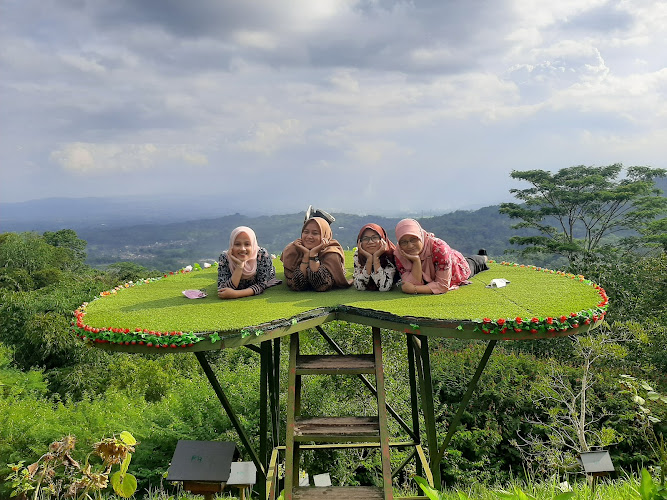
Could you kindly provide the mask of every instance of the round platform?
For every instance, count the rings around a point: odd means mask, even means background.
[[[211,350],[257,343],[335,320],[341,320],[404,332],[445,337],[509,340],[545,338],[581,333],[600,324],[607,308],[607,298],[603,289],[583,277],[530,266],[491,262],[489,270],[472,278],[473,283],[442,295],[407,295],[396,289],[390,292],[361,292],[353,288],[324,292],[293,292],[284,284],[268,289],[262,295],[233,300],[220,300],[216,295],[217,268],[170,273],[161,278],[130,283],[107,292],[77,309],[73,326],[79,336],[99,347],[132,352],[161,352]],[[186,289],[202,289],[208,294],[204,299],[188,299],[181,293]],[[492,279],[509,279],[509,284],[502,288],[487,288]],[[275,260],[278,278],[283,279],[281,261]]]

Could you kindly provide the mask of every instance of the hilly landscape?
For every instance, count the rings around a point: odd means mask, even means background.
[[[253,217],[237,214],[216,218],[164,224],[146,224],[116,228],[86,228],[79,231],[79,237],[88,242],[88,263],[96,267],[101,267],[120,261],[131,261],[149,268],[164,271],[177,269],[194,262],[211,262],[217,259],[221,251],[227,248],[229,235],[233,228],[242,225],[252,227],[256,232],[260,245],[266,247],[272,254],[279,254],[287,244],[297,238],[304,218],[304,213]],[[485,248],[491,256],[501,257],[509,246],[508,238],[517,232],[511,228],[512,221],[507,217],[498,213],[498,205],[473,211],[459,211],[434,217],[418,218],[425,229],[434,233],[465,254],[477,253],[480,248]],[[336,219],[332,225],[334,236],[344,247],[351,248],[355,246],[359,228],[369,222],[375,222],[386,228],[390,236],[394,237],[394,227],[401,218],[393,218],[333,213]]]

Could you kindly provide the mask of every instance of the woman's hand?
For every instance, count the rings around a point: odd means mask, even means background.
[[[321,243],[310,250],[310,254],[308,254],[312,257],[317,256],[322,249],[329,245],[330,240],[326,238],[322,238],[322,239]]]
[[[405,253],[402,248],[399,247],[399,251],[401,255],[414,264],[418,262],[421,262],[419,254],[413,255]]]
[[[294,240],[294,243],[297,248],[301,253],[301,255],[309,255],[309,250],[304,246],[301,238]]]
[[[239,297],[239,296],[237,292],[239,291],[232,288],[222,288],[218,290],[218,297],[221,299],[233,299]]]
[[[382,255],[387,251],[388,247],[386,240],[382,239],[380,241],[381,244],[380,247],[373,255],[374,258],[378,258]]]
[[[361,243],[359,240],[357,243],[358,252],[362,255],[368,259],[372,258],[372,255],[367,251],[362,248]]]
[[[240,259],[230,253],[228,253],[228,257],[237,267],[241,267],[244,265],[245,261],[245,260]]]

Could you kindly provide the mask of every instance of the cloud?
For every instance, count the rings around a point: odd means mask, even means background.
[[[257,124],[249,134],[250,138],[237,142],[236,147],[240,150],[268,155],[278,150],[296,144],[304,143],[305,126],[298,120],[294,119],[287,119],[277,123],[263,122]]]
[[[76,142],[63,145],[60,149],[52,151],[49,158],[67,171],[79,174],[87,174],[91,173],[112,175],[116,173],[131,172],[140,169],[160,169],[165,165],[161,162],[180,163],[184,165],[199,166],[208,165],[208,158],[203,154],[196,151],[191,151],[188,146],[178,145],[163,145],[157,146],[151,143],[141,144],[97,144]]]

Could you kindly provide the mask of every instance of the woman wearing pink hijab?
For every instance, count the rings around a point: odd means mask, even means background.
[[[486,255],[478,255],[466,258],[459,252],[451,248],[446,242],[423,230],[419,223],[413,219],[403,219],[396,225],[396,237],[398,241],[398,250],[395,254],[396,265],[401,276],[403,292],[411,294],[440,294],[457,289],[460,285],[469,284],[468,279],[479,272],[488,269]]]
[[[218,296],[222,299],[231,299],[261,294],[266,288],[282,283],[276,279],[276,274],[271,257],[267,250],[259,247],[255,233],[251,228],[244,226],[239,226],[232,231],[230,236],[229,249],[220,254],[218,272]]]

